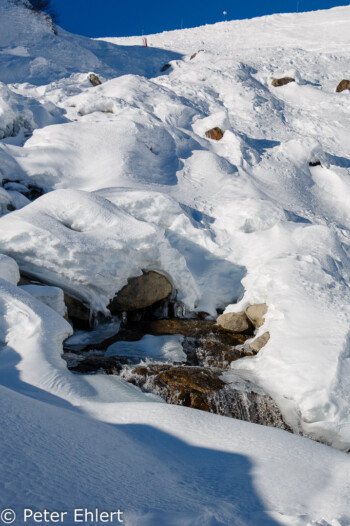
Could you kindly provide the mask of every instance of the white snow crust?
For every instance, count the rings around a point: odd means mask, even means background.
[[[0,190],[0,464],[0,509],[13,506],[19,516],[25,502],[36,508],[72,509],[78,507],[123,508],[127,525],[192,526],[244,525],[349,526],[350,520],[348,501],[350,482],[349,456],[342,452],[350,450],[349,289],[350,216],[348,206],[350,191],[350,92],[334,93],[339,81],[350,76],[350,6],[304,14],[276,15],[148,36],[149,48],[141,48],[141,38],[92,40],[57,29],[56,36],[46,18],[10,1],[0,0],[0,181],[8,181]],[[250,304],[267,302],[268,312],[257,336],[268,330],[272,338],[259,354],[232,363],[232,373],[248,377],[273,397],[292,429],[342,451],[285,432],[167,404],[115,376],[71,374],[62,358],[62,342],[73,334],[62,304],[63,290],[91,305],[92,310],[106,313],[109,300],[127,283],[127,279],[150,269],[166,274],[187,310],[204,311],[215,317],[218,308],[239,312]],[[138,343],[140,357],[181,361],[180,337],[167,338],[146,337]],[[55,287],[18,286],[19,268],[30,276]],[[48,192],[30,204],[23,194],[30,183]],[[207,129],[218,126],[225,132],[222,140],[216,143],[205,136]],[[272,77],[292,76],[297,81],[277,89],[271,85]],[[104,83],[93,88],[88,79],[89,73],[97,73]],[[109,349],[110,354],[126,352],[120,342]],[[81,344],[85,338],[77,334],[69,341]],[[162,74],[159,68],[169,61],[172,67]],[[308,166],[319,159],[321,166]]]

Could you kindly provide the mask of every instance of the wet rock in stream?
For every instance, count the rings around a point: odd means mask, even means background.
[[[186,365],[197,366],[218,367],[224,369],[229,368],[231,362],[247,355],[252,355],[248,347],[240,349],[235,348],[241,346],[252,335],[246,334],[236,334],[230,333],[221,328],[213,321],[193,319],[185,319],[175,318],[172,319],[148,320],[144,321],[130,322],[125,326],[115,335],[100,342],[87,345],[80,351],[83,354],[87,352],[106,351],[108,347],[117,342],[124,341],[137,341],[147,334],[155,336],[172,335],[178,334],[184,336],[183,345],[183,349],[187,357]]]
[[[271,426],[289,430],[288,426],[284,422],[282,416],[275,402],[255,384],[234,374],[234,381],[229,383],[223,379],[222,370],[214,368],[179,366],[173,366],[166,364],[144,364],[133,367],[122,368],[121,377],[146,391],[159,395],[169,403],[193,408],[263,425]]]

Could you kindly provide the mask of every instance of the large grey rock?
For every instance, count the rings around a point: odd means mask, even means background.
[[[247,316],[244,311],[237,313],[228,313],[220,315],[217,319],[217,323],[226,330],[236,333],[243,333],[247,331],[252,331],[253,327]]]
[[[128,283],[117,295],[108,306],[109,310],[113,313],[126,311],[127,312],[136,310],[148,307],[158,302],[167,298],[172,293],[172,285],[166,277],[154,271],[149,271],[138,277],[129,279]]]
[[[268,309],[266,303],[262,303],[264,304],[257,304],[249,306],[245,311],[245,313],[250,321],[254,326],[256,328],[260,328],[264,323],[264,316],[266,313]]]
[[[250,349],[256,354],[257,353],[266,345],[270,338],[270,332],[266,332],[254,340],[249,344]]]

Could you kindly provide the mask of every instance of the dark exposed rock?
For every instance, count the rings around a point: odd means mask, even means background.
[[[227,313],[220,315],[217,319],[217,323],[224,329],[231,332],[236,333],[242,333],[246,332],[252,334],[254,329],[253,325],[250,321],[245,312],[240,312],[238,313]]]
[[[73,321],[74,327],[82,330],[90,328],[90,309],[81,301],[73,297],[66,293],[64,295],[64,299],[67,309],[68,317]]]
[[[133,367],[126,367],[121,374],[123,378],[149,392],[159,395],[169,403],[180,405],[260,424],[289,429],[285,423],[277,406],[273,400],[257,386],[253,383],[238,377],[232,383],[228,384],[220,377],[222,373],[220,369],[152,364]]]
[[[336,89],[336,92],[339,93],[345,90],[350,90],[350,80],[343,79],[338,85]]]
[[[264,323],[264,316],[267,312],[268,308],[265,302],[262,304],[257,304],[249,306],[245,311],[245,313],[249,320],[253,325],[256,328],[260,328]]]
[[[91,73],[89,76],[90,83],[94,86],[97,86],[102,84],[100,79],[99,78],[96,74]]]
[[[309,164],[310,167],[322,166],[321,162],[318,160],[314,160],[316,161],[310,161]]]
[[[162,67],[160,71],[163,72],[167,71],[170,67],[171,69],[171,64],[166,64],[163,66]]]
[[[154,271],[149,271],[140,276],[128,280],[128,284],[123,288],[111,302],[108,307],[112,313],[123,312],[127,312],[145,308],[150,306],[168,297],[172,292],[172,285],[166,277]]]
[[[67,361],[68,367],[71,371],[84,374],[97,372],[101,370],[110,375],[119,373],[124,365],[132,363],[132,361],[124,357],[120,357],[116,356],[106,357],[102,355],[89,355],[85,356],[79,355],[74,359],[71,358],[70,353],[63,354],[63,358]]]
[[[27,198],[32,201],[36,199],[44,194],[44,190],[40,187],[32,183],[27,183],[19,180],[15,180],[3,179],[2,186],[5,188],[9,186],[9,189],[12,189],[10,185],[17,185],[16,190],[23,194]]]
[[[26,275],[21,272],[20,275],[20,279],[18,283],[18,286],[33,284],[43,284],[37,280],[33,279],[30,277]]]
[[[38,186],[33,184],[28,184],[28,191],[26,192],[24,192],[24,194],[28,199],[32,201],[40,197],[44,194],[44,190]]]
[[[16,210],[16,209],[12,203],[8,203],[6,207],[8,211],[12,211]]]
[[[295,79],[290,77],[284,77],[282,78],[274,79],[272,80],[272,84],[274,87],[278,87],[283,86],[292,82],[295,82]]]
[[[223,134],[222,130],[218,127],[215,127],[205,132],[206,137],[210,138],[210,139],[218,141],[222,139],[223,135]]]

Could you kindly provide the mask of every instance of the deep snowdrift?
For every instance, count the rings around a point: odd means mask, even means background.
[[[270,330],[271,340],[256,357],[242,359],[232,365],[272,396],[293,429],[347,451],[350,447],[349,288],[350,217],[347,204],[350,191],[350,92],[334,93],[339,80],[348,76],[350,53],[350,7],[297,15],[281,15],[149,36],[150,48],[137,47],[141,39],[113,39],[114,44],[73,36],[59,29],[56,37],[44,18],[6,0],[0,0],[0,79],[0,161],[0,261],[0,304],[1,456],[5,475],[1,482],[1,507],[13,505],[19,513],[25,501],[37,508],[95,505],[124,508],[129,524],[231,525],[233,516],[237,524],[348,525],[349,458],[342,453],[286,433],[168,405],[113,376],[71,375],[61,357],[63,340],[73,331],[63,317],[62,293],[54,288],[16,287],[20,275],[13,256],[23,271],[61,288],[102,311],[128,278],[150,268],[167,274],[186,308],[215,314],[218,307],[237,312],[249,304],[266,302],[269,308],[263,330]],[[181,360],[178,338],[170,346],[155,347],[147,339],[139,344],[142,355],[151,344],[154,357],[174,354]],[[25,194],[31,184],[49,192],[30,204]],[[292,75],[297,81],[277,89],[271,86],[272,77]],[[205,131],[219,125],[225,133],[219,143],[206,138]],[[91,70],[100,74],[104,84],[93,88],[87,78]],[[171,68],[162,76],[159,68],[170,60]],[[90,480],[87,491],[81,491],[81,480]],[[309,162],[321,161],[321,165],[310,167]],[[191,61],[189,55],[203,48]]]

